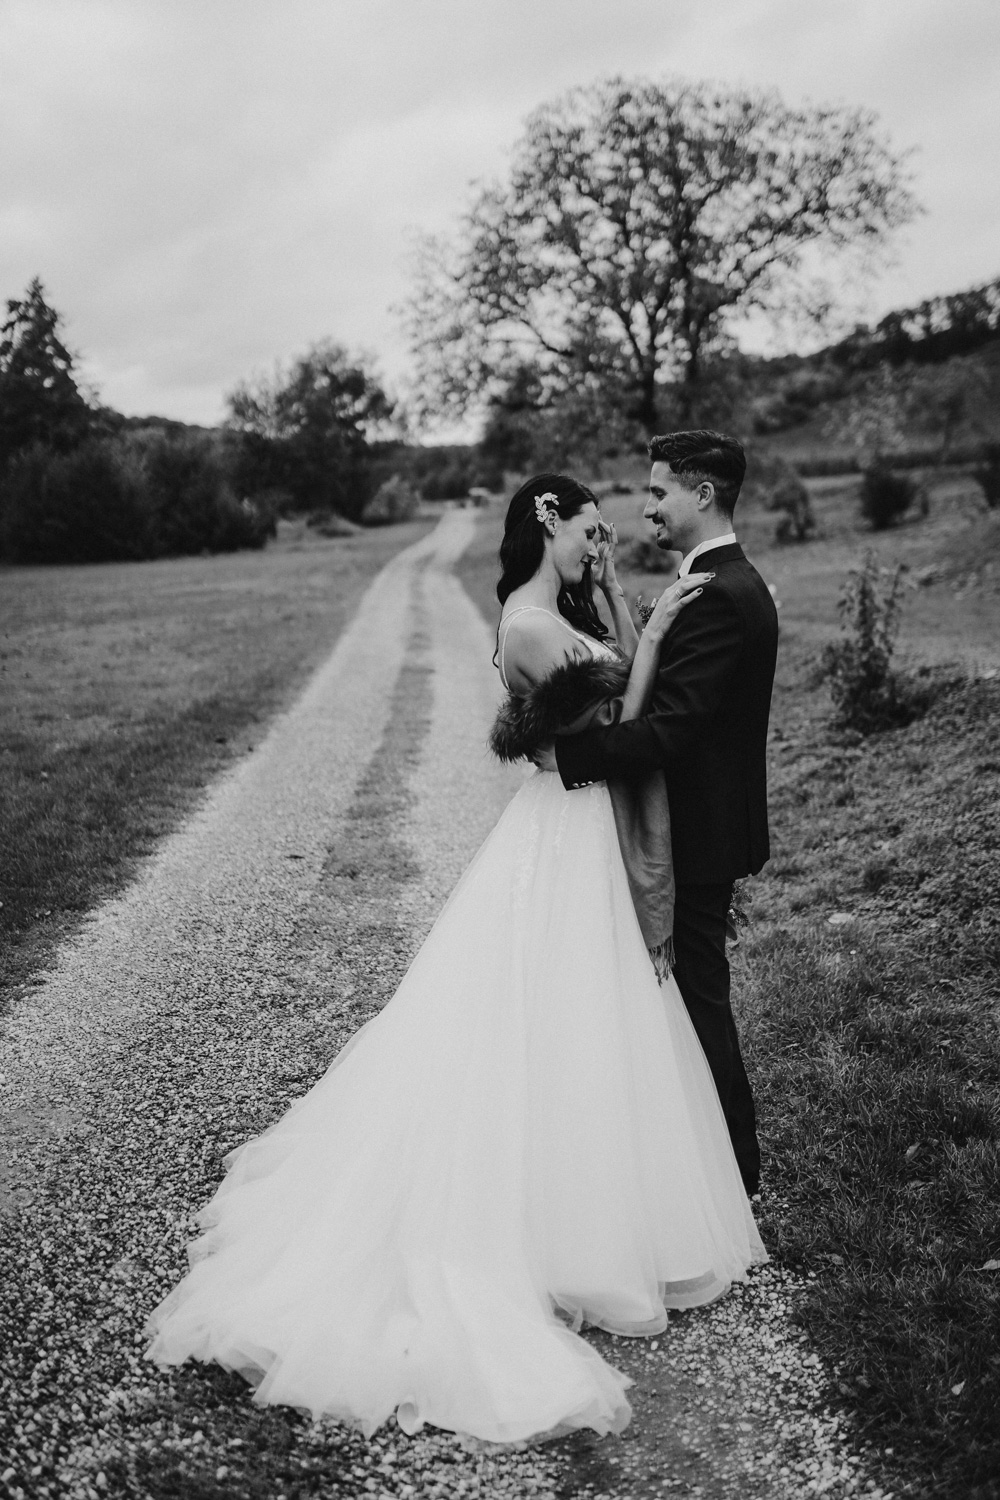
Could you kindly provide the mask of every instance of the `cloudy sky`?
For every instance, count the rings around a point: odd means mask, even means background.
[[[0,0],[0,299],[16,296],[39,273],[101,398],[122,410],[214,423],[234,382],[327,336],[373,354],[391,384],[406,380],[408,354],[394,306],[407,294],[407,249],[414,229],[447,230],[468,200],[470,181],[500,174],[526,112],[567,88],[609,73],[717,79],[736,84],[776,86],[789,101],[846,102],[876,109],[896,148],[915,148],[916,191],[928,212],[899,237],[897,265],[880,279],[867,302],[869,315],[1000,275],[1000,3],[996,0]]]

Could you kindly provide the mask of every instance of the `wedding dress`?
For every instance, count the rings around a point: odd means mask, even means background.
[[[231,1155],[229,1173],[199,1220],[206,1231],[191,1249],[192,1269],[150,1318],[151,1359],[171,1366],[191,1357],[239,1371],[256,1385],[257,1402],[285,1404],[359,1424],[368,1435],[394,1413],[406,1432],[427,1423],[487,1440],[514,1441],[586,1426],[600,1433],[622,1430],[629,1418],[628,1382],[575,1332],[583,1323],[636,1336],[663,1331],[669,1309],[707,1304],[766,1257],[744,1192],[712,1080],[674,980],[658,984],[633,910],[606,785],[567,792],[555,774],[536,773],[523,784],[463,876],[392,1000],[344,1047],[322,1079],[270,1129]],[[581,636],[595,655],[607,649]]]

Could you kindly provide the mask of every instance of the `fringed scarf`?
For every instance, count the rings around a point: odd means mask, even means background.
[[[609,779],[607,783],[629,886],[639,925],[660,983],[665,980],[674,966],[673,927],[675,888],[671,850],[669,806],[663,772],[657,769],[636,780]],[[629,674],[628,663],[593,660],[567,662],[522,697],[510,693],[499,711],[488,740],[493,754],[506,763],[530,758],[541,745],[557,736],[617,723]]]

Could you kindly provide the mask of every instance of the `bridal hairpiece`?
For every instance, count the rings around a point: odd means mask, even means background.
[[[546,518],[549,513],[547,507],[549,503],[558,504],[558,496],[553,492],[545,492],[544,494],[535,497],[534,501],[536,517],[539,523],[544,525]]]

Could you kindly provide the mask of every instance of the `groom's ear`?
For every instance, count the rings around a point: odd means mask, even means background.
[[[716,492],[714,483],[708,480],[699,482],[697,493],[697,504],[700,511],[706,510],[716,502]]]

